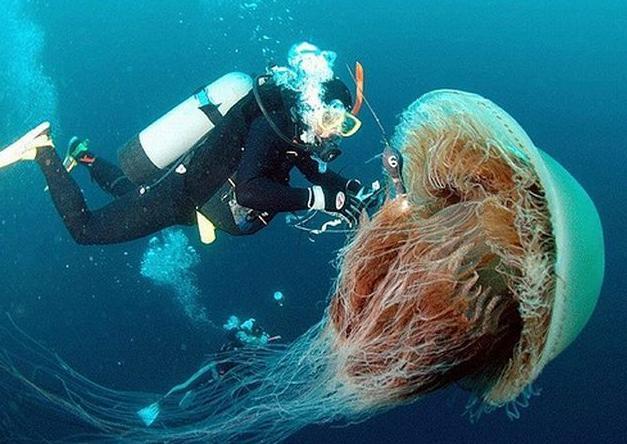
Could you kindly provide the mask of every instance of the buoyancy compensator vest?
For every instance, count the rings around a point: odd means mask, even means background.
[[[279,87],[268,81],[256,94],[252,94],[253,80],[251,76],[236,71],[225,75],[203,88],[147,127],[118,151],[120,167],[130,180],[138,185],[154,184],[170,173],[181,162],[194,161],[192,151],[198,146],[216,143],[239,144],[230,148],[239,152],[243,145],[249,124],[256,118],[267,113],[286,109]],[[236,236],[253,234],[267,225],[274,215],[241,206],[237,202],[235,195],[234,169],[216,192],[205,201],[198,202],[198,225],[203,239],[203,229],[212,233],[204,238],[214,240],[214,228]],[[227,139],[212,137],[216,127],[224,120],[217,136],[225,132],[229,134]],[[265,104],[264,113],[260,111],[258,100],[261,93]]]

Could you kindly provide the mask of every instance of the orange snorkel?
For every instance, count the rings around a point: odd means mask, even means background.
[[[362,64],[356,61],[355,69],[355,73],[354,77],[356,88],[355,102],[352,108],[351,114],[356,115],[358,114],[363,104],[364,94],[364,70]]]

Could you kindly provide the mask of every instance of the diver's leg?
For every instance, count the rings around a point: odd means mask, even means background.
[[[192,376],[182,383],[175,386],[166,393],[163,398],[167,397],[183,390],[189,391],[206,383],[217,379],[216,366],[215,362],[210,362],[202,367],[192,375]]]
[[[143,237],[174,225],[183,224],[193,224],[195,211],[194,205],[185,194],[182,177],[174,174],[150,190],[144,191],[137,189],[115,200],[107,206],[95,211],[89,211],[79,187],[66,170],[54,149],[42,149],[38,151],[36,159],[46,178],[53,201],[66,227],[78,244],[108,244],[124,242]]]
[[[71,172],[76,166],[81,165],[88,168],[92,180],[96,182],[102,190],[114,197],[119,197],[131,191],[136,187],[125,175],[120,168],[109,162],[93,154],[90,149],[88,140],[76,137],[72,137],[69,142],[65,158],[63,163],[67,171]]]
[[[120,197],[136,189],[136,185],[132,183],[119,167],[100,157],[94,157],[91,163],[87,165],[88,167],[91,178],[95,181],[102,190],[115,197]]]
[[[201,368],[184,383],[174,388],[178,391],[186,390],[185,391],[178,401],[178,407],[184,410],[190,407],[190,406],[194,401],[196,396],[196,392],[203,387],[216,382],[220,378],[216,367],[216,363],[210,362]]]
[[[151,426],[159,416],[167,401],[171,397],[183,391],[183,393],[177,404],[180,409],[186,409],[192,404],[195,398],[195,389],[212,381],[217,379],[217,375],[214,362],[210,362],[202,367],[184,382],[175,386],[171,389],[157,401],[140,409],[136,412],[147,427]]]

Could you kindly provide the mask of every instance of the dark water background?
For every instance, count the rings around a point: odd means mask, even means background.
[[[596,311],[580,338],[543,372],[537,383],[543,393],[512,423],[499,411],[473,426],[461,415],[468,395],[456,388],[348,428],[310,427],[292,438],[293,443],[534,442],[626,442],[627,316],[625,265],[627,242],[622,230],[627,214],[626,145],[627,111],[627,4],[623,1],[425,1],[323,0],[314,2],[257,0],[257,9],[234,1],[116,0],[61,0],[20,2],[7,0],[4,13],[11,21],[17,16],[40,29],[41,35],[24,33],[24,26],[7,26],[0,32],[4,95],[0,104],[8,129],[0,137],[5,142],[51,111],[60,147],[73,134],[88,137],[97,153],[113,158],[119,145],[200,86],[229,71],[261,72],[270,58],[280,62],[291,44],[304,39],[339,52],[339,73],[346,78],[343,64],[359,59],[367,69],[367,93],[390,133],[401,110],[427,90],[448,87],[476,92],[494,100],[517,119],[536,143],[558,160],[582,183],[598,206],[604,224],[607,253],[606,282]],[[223,339],[220,330],[199,331],[179,312],[169,290],[154,286],[139,275],[139,265],[147,240],[112,247],[78,247],[70,240],[43,190],[44,182],[33,165],[20,165],[0,175],[0,242],[1,310],[10,312],[21,327],[56,351],[82,373],[104,385],[122,389],[163,391],[195,371],[205,354],[216,349]],[[203,300],[211,318],[220,323],[231,313],[256,317],[270,332],[291,340],[320,319],[334,273],[330,262],[344,238],[330,236],[314,243],[279,220],[256,237],[236,239],[223,236],[209,248],[200,247],[193,229],[187,231],[202,255],[202,264],[196,269]],[[344,173],[372,180],[379,174],[376,163],[362,165],[381,148],[374,122],[364,114],[365,130],[344,145],[345,154],[338,162]],[[106,196],[92,186],[83,170],[76,175],[94,207],[106,202]],[[27,72],[11,71],[15,65],[42,69],[52,82],[43,84]],[[40,108],[29,106],[52,84],[58,98]],[[278,309],[271,297],[277,288],[287,295],[287,305]],[[21,54],[35,54],[33,63],[16,63]],[[15,79],[28,80],[27,87],[14,88]]]

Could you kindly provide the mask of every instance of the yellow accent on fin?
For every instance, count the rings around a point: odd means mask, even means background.
[[[0,151],[0,168],[8,166],[21,160],[34,160],[37,153],[37,148],[42,148],[55,147],[50,135],[50,122],[44,122],[30,131],[13,143]]]
[[[201,243],[208,245],[212,243],[216,240],[216,230],[214,224],[205,216],[201,213],[197,211],[197,220]]]

